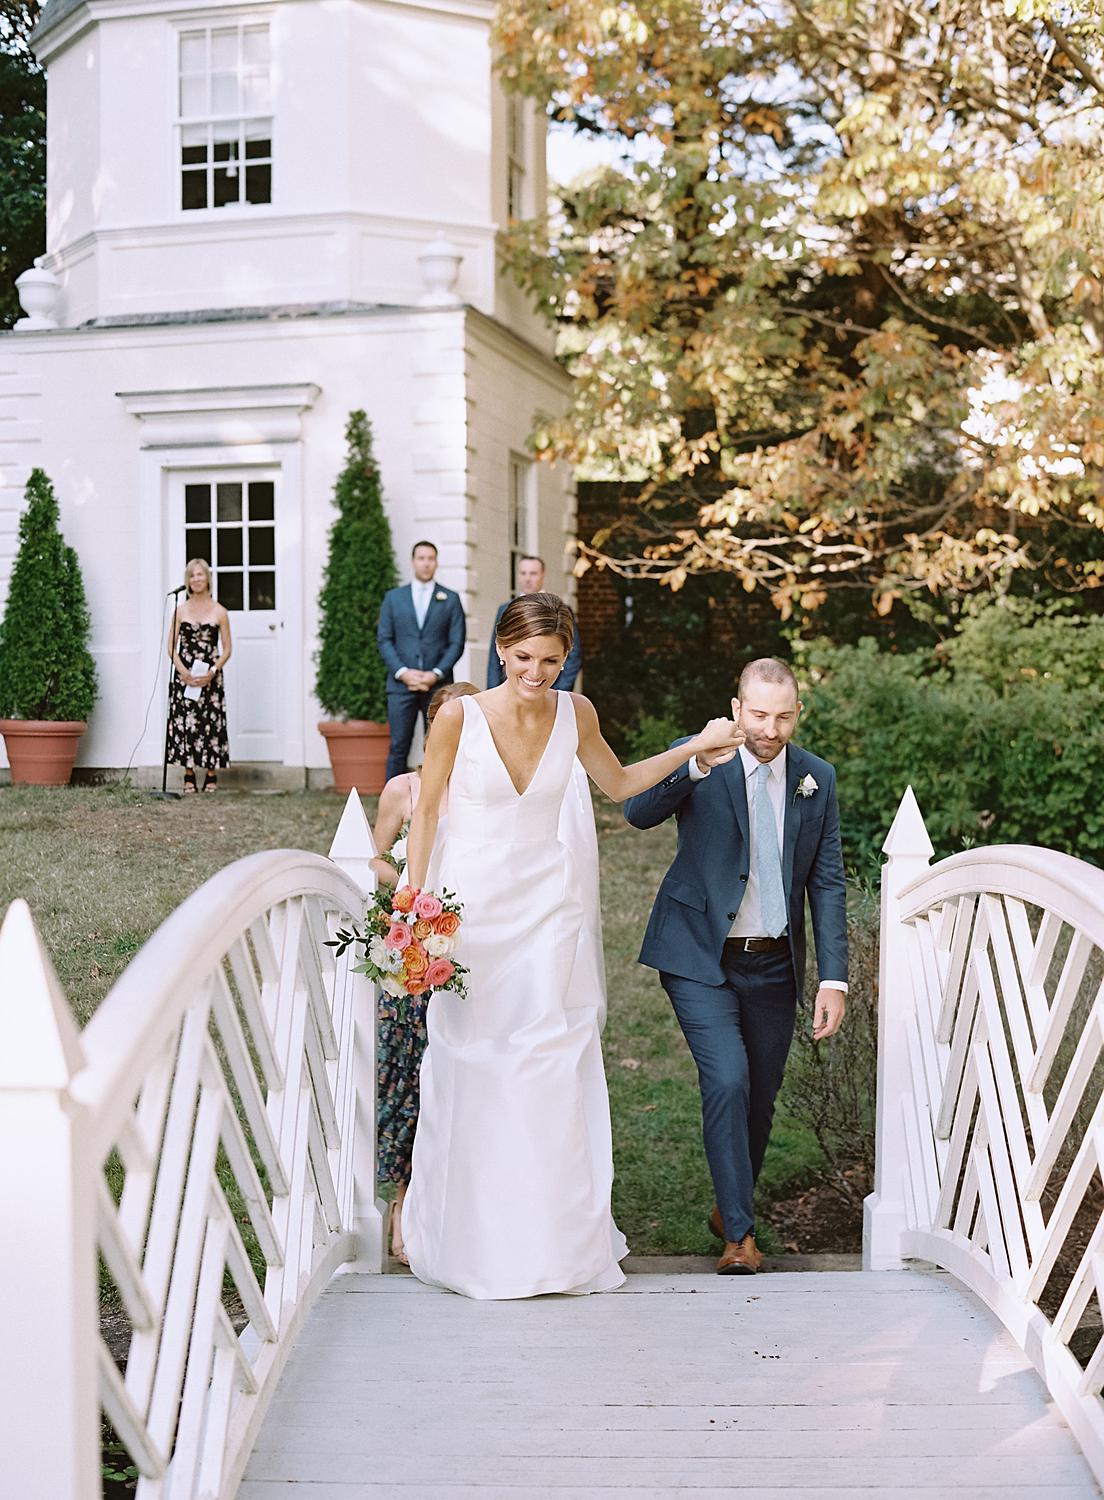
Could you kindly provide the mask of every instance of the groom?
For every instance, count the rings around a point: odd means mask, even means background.
[[[754,1274],[763,1262],[754,1240],[753,1192],[764,1156],[805,978],[805,897],[810,905],[820,983],[814,1007],[813,1034],[818,1041],[838,1031],[845,1011],[847,956],[846,904],[835,774],[831,764],[790,743],[801,710],[796,679],[788,665],[766,657],[744,667],[731,711],[746,739],[741,748],[694,759],[659,785],[625,802],[625,816],[635,828],[654,828],[674,812],[678,826],[678,852],[660,887],[645,935],[639,962],[657,969],[697,1065],[702,1096],[704,1143],[717,1198],[708,1225],[725,1247],[716,1267],[719,1274]]]

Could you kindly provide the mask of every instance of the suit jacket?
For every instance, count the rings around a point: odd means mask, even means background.
[[[581,643],[577,620],[572,612],[574,627],[573,643],[560,675],[552,686],[556,690],[572,691],[582,666]],[[488,655],[487,676],[487,689],[500,685],[504,679],[504,673],[499,661],[495,646],[495,638],[502,615],[512,600],[508,600],[499,606],[496,613]]]
[[[723,983],[722,949],[746,891],[749,868],[749,819],[743,763],[739,755],[700,781],[692,782],[687,764],[653,788],[626,801],[623,811],[630,824],[641,829],[657,826],[673,813],[678,823],[678,852],[658,891],[638,959],[643,964],[712,986]],[[809,899],[820,981],[847,980],[846,896],[834,767],[797,745],[788,745],[782,862],[794,970],[799,996],[803,991],[806,965],[805,900]],[[797,785],[807,774],[814,777],[818,788],[809,798],[797,794]]]
[[[411,691],[394,676],[402,668],[439,671],[441,683],[453,682],[453,669],[463,651],[466,638],[466,624],[462,605],[458,594],[435,583],[422,626],[418,626],[410,584],[387,591],[382,604],[377,629],[378,647],[388,669],[387,692],[390,696]]]

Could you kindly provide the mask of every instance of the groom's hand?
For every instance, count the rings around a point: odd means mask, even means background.
[[[818,991],[814,1005],[813,1028],[813,1039],[818,1041],[834,1035],[842,1024],[846,1007],[846,996],[841,990],[821,987]]]

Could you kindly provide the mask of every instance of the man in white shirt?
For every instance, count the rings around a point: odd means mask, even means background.
[[[377,631],[378,647],[388,668],[387,703],[391,739],[386,774],[388,779],[405,771],[418,716],[425,720],[431,695],[440,684],[453,682],[453,669],[463,651],[466,637],[466,622],[459,595],[436,582],[437,548],[431,541],[417,541],[412,552],[412,582],[387,592],[381,607]]]
[[[763,1262],[754,1240],[753,1193],[769,1137],[774,1107],[792,1037],[805,974],[805,901],[810,906],[820,983],[814,1005],[813,1034],[817,1040],[833,1035],[843,1020],[847,982],[846,897],[833,766],[790,742],[801,711],[796,679],[788,665],[769,657],[750,663],[743,671],[731,709],[746,738],[738,752],[726,751],[692,761],[658,786],[625,802],[625,816],[635,827],[654,827],[674,813],[679,827],[678,854],[660,886],[639,960],[657,970],[697,1064],[703,1103],[703,1134],[717,1201],[708,1219],[711,1230],[725,1245],[716,1267],[720,1274],[753,1274]]]

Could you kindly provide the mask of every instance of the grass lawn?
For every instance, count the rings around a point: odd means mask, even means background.
[[[75,1013],[83,1025],[141,943],[190,892],[231,860],[262,849],[294,847],[326,853],[339,819],[343,800],[327,792],[261,795],[229,792],[165,802],[126,788],[0,788],[0,911],[17,895],[27,900]],[[674,849],[673,825],[644,833],[630,829],[617,808],[599,798],[598,815],[609,1006],[605,1045],[615,1142],[615,1212],[635,1254],[709,1253],[715,1245],[704,1224],[712,1193],[701,1145],[699,1100],[693,1064],[655,974],[634,961],[655,890]],[[778,1248],[770,1229],[769,1200],[797,1188],[816,1173],[822,1159],[812,1135],[780,1114],[760,1183],[764,1205],[759,1238],[767,1249]]]

